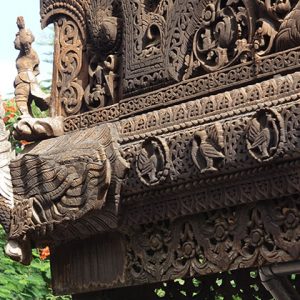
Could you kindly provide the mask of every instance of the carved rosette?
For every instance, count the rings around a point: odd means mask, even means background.
[[[128,233],[127,266],[128,277],[140,284],[150,281],[161,281],[225,271],[240,268],[263,265],[265,262],[274,263],[298,258],[300,253],[299,236],[299,215],[297,211],[299,207],[299,198],[287,198],[267,203],[258,203],[254,205],[243,206],[208,212],[200,215],[178,219],[172,222],[162,222],[145,226],[132,227]]]
[[[280,114],[276,110],[272,109],[262,109],[257,111],[251,119],[248,124],[246,141],[247,143],[247,148],[251,156],[256,160],[260,162],[265,161],[269,161],[273,159],[282,153],[283,148],[285,141],[284,122]]]
[[[136,159],[136,170],[138,177],[142,183],[148,186],[155,186],[165,181],[170,174],[171,164],[170,158],[169,149],[166,143],[163,139],[155,137],[148,137],[142,144],[141,149]]]

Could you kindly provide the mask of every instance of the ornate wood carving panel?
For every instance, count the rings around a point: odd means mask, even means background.
[[[64,135],[27,147],[25,153],[10,163],[14,193],[14,205],[10,227],[9,242],[16,243],[28,254],[31,246],[47,243],[51,246],[54,289],[58,293],[79,293],[162,281],[299,259],[300,127],[300,72],[299,1],[197,0],[42,0],[41,5],[42,25],[54,22],[56,31],[54,72],[52,94],[52,114],[63,116]]]
[[[71,292],[76,293],[116,287],[165,281],[172,279],[181,278],[261,265],[268,263],[277,263],[299,258],[300,247],[299,242],[299,196],[293,196],[251,205],[246,205],[209,212],[185,218],[181,218],[174,221],[170,220],[130,227],[124,231],[122,236],[112,235],[110,239],[99,236],[83,243],[64,245],[57,249],[53,249],[52,267],[54,271],[54,288],[57,293]],[[111,250],[102,252],[106,246],[106,242],[116,238],[115,242],[110,242],[109,246]],[[111,265],[111,253],[115,255],[114,268],[110,269]],[[68,272],[60,272],[68,266]],[[86,260],[78,259],[83,255]],[[99,273],[100,270],[106,270],[105,275],[103,272]],[[82,277],[82,272],[87,275]],[[98,257],[97,253],[102,253]]]

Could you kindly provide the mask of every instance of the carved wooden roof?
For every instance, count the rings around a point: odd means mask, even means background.
[[[52,117],[63,117],[64,135],[40,142],[22,156],[11,163],[15,200],[10,237],[17,240],[27,238],[34,245],[51,244],[54,288],[57,293],[75,293],[155,282],[184,277],[299,259],[299,245],[300,111],[300,35],[299,1],[229,0],[42,0],[41,5],[42,26],[54,22],[56,36],[51,101]],[[110,268],[106,273],[99,270],[104,266]]]

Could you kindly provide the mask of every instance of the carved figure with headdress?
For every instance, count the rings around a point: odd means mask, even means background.
[[[15,48],[20,51],[18,56],[16,60],[16,65],[18,73],[15,79],[14,85],[15,89],[15,97],[17,105],[22,115],[27,115],[31,114],[31,104],[33,100],[36,100],[36,104],[43,110],[48,109],[48,96],[43,92],[38,84],[36,77],[39,73],[39,58],[36,52],[32,47],[32,43],[34,42],[35,38],[31,31],[25,27],[25,23],[23,17],[17,17],[17,24],[19,31],[16,35],[14,43]]]

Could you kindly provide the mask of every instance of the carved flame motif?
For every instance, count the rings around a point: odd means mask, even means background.
[[[247,133],[247,146],[248,150],[252,157],[259,161],[266,161],[272,159],[279,154],[285,140],[284,135],[283,122],[282,118],[275,110],[269,109],[262,109],[256,113],[249,123]]]
[[[222,125],[220,123],[216,123],[207,129],[201,129],[194,134],[194,139],[192,145],[192,151],[191,153],[193,161],[197,167],[197,168],[201,170],[201,173],[205,173],[211,171],[218,171],[215,165],[218,161],[222,161],[225,157],[223,153],[224,145],[224,141]]]
[[[154,186],[166,180],[167,177],[169,176],[171,163],[170,164],[169,151],[168,147],[163,139],[152,137],[145,140],[142,145],[142,148],[139,153],[136,160],[136,170],[138,175],[140,179],[145,185],[150,186]]]

